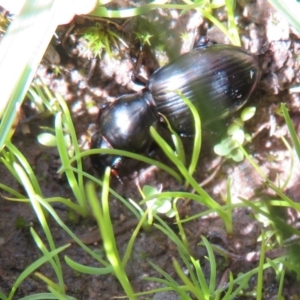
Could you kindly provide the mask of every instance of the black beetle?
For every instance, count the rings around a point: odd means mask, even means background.
[[[147,91],[141,95],[136,94],[123,96],[119,98],[111,104],[101,108],[99,112],[97,126],[97,131],[93,136],[91,142],[91,148],[114,149],[118,149],[136,153],[146,153],[153,141],[149,130],[151,125],[152,126],[156,127],[159,119],[154,102],[151,96]],[[99,173],[103,174],[107,166],[111,167],[113,171],[116,171],[124,161],[123,157],[106,154],[98,154],[90,156],[92,164]]]
[[[196,107],[204,125],[238,110],[247,101],[254,89],[260,77],[260,69],[254,56],[241,48],[228,45],[212,45],[214,46],[197,48],[181,56],[176,60],[159,69],[152,74],[147,87],[141,95],[135,94],[119,98],[112,104],[100,110],[97,133],[92,137],[91,148],[102,148],[107,149],[112,148],[139,153],[146,153],[153,141],[149,131],[151,125],[156,126],[159,118],[158,113],[163,114],[169,121],[174,130],[183,135],[191,136],[194,132],[193,118],[189,108],[176,92],[181,91]],[[113,170],[117,170],[124,158],[106,154],[91,156],[93,166],[102,174],[106,166],[110,166]]]
[[[196,48],[163,67],[154,72],[150,78],[148,87],[154,99],[158,112],[166,116],[174,130],[179,133],[188,136],[194,134],[194,127],[193,118],[190,110],[185,103],[175,91],[181,91],[196,107],[200,115],[203,126],[215,120],[223,117],[237,110],[246,103],[260,78],[261,73],[255,56],[239,47],[228,45],[212,45],[214,46]]]

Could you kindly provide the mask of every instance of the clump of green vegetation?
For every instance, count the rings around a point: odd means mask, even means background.
[[[24,229],[29,227],[29,225],[27,221],[26,221],[24,217],[18,216],[15,221],[15,227],[18,229]]]
[[[148,46],[152,45],[150,43],[151,36],[152,37],[154,36],[147,32],[136,32],[135,35],[136,35],[136,39],[138,39],[140,41],[141,45],[150,45]]]
[[[82,32],[82,37],[87,43],[88,48],[90,49],[95,57],[101,58],[103,51],[105,51],[108,55],[112,56],[112,47],[118,48],[118,42],[120,42],[126,47],[128,47],[124,41],[118,34],[111,30],[107,28],[107,26],[102,23],[96,22],[94,26],[86,27]]]
[[[222,140],[219,144],[215,145],[214,149],[215,153],[228,159],[232,159],[237,162],[240,162],[244,160],[244,155],[242,150],[238,148],[248,142],[251,142],[251,136],[244,131],[244,122],[250,119],[254,116],[256,109],[255,107],[248,107],[243,110],[240,115],[240,118],[235,118],[231,125],[228,126],[227,133],[227,137]]]
[[[0,34],[1,34],[5,33],[10,22],[7,17],[5,17],[1,12],[0,14]]]
[[[150,20],[144,17],[146,16],[139,16],[136,18],[135,25],[135,38],[140,41],[141,46],[146,45],[151,45],[154,50],[157,46],[161,45],[164,45],[164,42],[167,36],[167,32],[158,24],[154,22],[148,21]]]

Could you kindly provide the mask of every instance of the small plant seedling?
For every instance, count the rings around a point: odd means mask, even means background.
[[[244,157],[243,153],[239,147],[243,145],[248,142],[251,142],[251,136],[244,131],[244,122],[250,119],[254,116],[256,109],[255,107],[249,107],[244,109],[241,113],[240,118],[236,118],[231,125],[227,128],[227,137],[222,140],[219,144],[215,145],[214,150],[215,153],[220,156],[223,156],[229,159],[233,159],[234,161],[239,162],[243,161]]]
[[[155,214],[160,213],[158,214],[163,214],[170,218],[174,217],[175,213],[174,209],[172,207],[172,198],[155,198],[150,200],[146,201],[146,205],[149,211],[149,213]],[[145,197],[151,197],[152,195],[156,195],[161,193],[162,191],[162,186],[158,189],[154,187],[147,185],[145,185],[142,190],[143,193]]]
[[[140,41],[141,45],[146,45],[146,44],[150,46],[151,45],[150,42],[151,37],[153,37],[153,35],[152,35],[148,32],[137,32],[136,34],[135,32],[136,38],[137,39]]]
[[[146,211],[148,215],[148,224],[152,225],[154,217],[154,216],[158,214],[164,214],[166,217],[171,218],[175,216],[175,211],[173,207],[172,198],[170,197],[162,198],[156,197],[158,198],[153,198],[151,197],[155,195],[159,195],[162,191],[162,186],[158,189],[155,187],[151,187],[153,186],[145,185],[142,189],[138,184],[138,188],[144,200],[145,198],[147,202],[145,202],[147,209]],[[129,199],[130,202],[138,209],[142,216],[145,213],[133,200]],[[147,200],[147,198],[151,198],[152,199]]]
[[[94,56],[95,57],[99,57],[100,59],[103,52],[103,51],[107,51],[105,52],[110,56],[112,56],[111,45],[114,45],[117,49],[118,47],[118,42],[121,42],[125,47],[129,47],[127,45],[121,37],[113,31],[106,28],[100,23],[96,23],[96,25],[94,26],[89,27],[84,30],[83,33],[82,37],[87,41],[88,47],[92,52]]]

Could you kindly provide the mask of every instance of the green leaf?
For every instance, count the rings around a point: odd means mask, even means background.
[[[161,189],[159,190],[154,187],[148,185],[144,185],[146,186],[143,186],[142,190],[145,196],[147,197],[157,194],[161,192]]]
[[[227,135],[232,135],[238,130],[241,128],[238,124],[234,123],[233,123],[231,124],[230,124],[227,130]]]
[[[244,143],[244,139],[245,135],[243,130],[241,129],[237,130],[236,130],[232,136],[232,140],[237,142],[238,144],[242,145]]]
[[[236,142],[230,137],[229,137],[225,139],[220,143],[214,146],[214,152],[218,155],[223,156],[227,156],[232,150],[238,146]]]
[[[165,214],[171,210],[172,208],[172,204],[170,200],[168,199],[159,199],[161,200],[156,202],[157,206],[158,206],[156,210],[157,210],[158,213]]]
[[[243,122],[244,120],[244,122],[250,119],[254,116],[256,111],[256,107],[248,107],[244,109],[243,110],[241,113],[241,118]]]
[[[165,215],[169,218],[173,218],[174,217],[176,213],[174,209],[170,209]]]
[[[45,146],[52,147],[56,146],[57,144],[57,140],[55,135],[48,133],[43,133],[39,135],[38,134],[37,140],[38,138],[39,143]]]
[[[231,157],[234,161],[239,162],[243,161],[244,160],[244,156],[243,152],[239,149],[234,149],[231,153]]]

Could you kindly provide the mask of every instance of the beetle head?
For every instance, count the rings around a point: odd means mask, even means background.
[[[113,176],[114,174],[120,181],[117,170],[121,165],[123,161],[122,157],[110,154],[98,153],[100,154],[94,154],[90,156],[91,160],[91,162],[93,166],[101,176],[104,174],[106,167],[110,167],[112,171]],[[91,142],[91,149],[113,149],[112,145],[98,132],[93,135]]]

